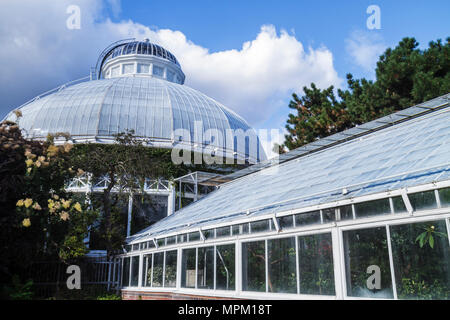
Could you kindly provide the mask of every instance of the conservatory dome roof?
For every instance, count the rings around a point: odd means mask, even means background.
[[[168,51],[147,41],[142,42],[133,41],[114,46],[103,52],[100,58],[101,78],[70,85],[64,85],[50,93],[44,94],[19,107],[22,116],[18,121],[26,136],[30,138],[44,139],[50,133],[69,133],[74,142],[89,142],[110,143],[114,141],[116,134],[132,129],[136,136],[146,140],[149,146],[171,148],[176,144],[181,148],[199,152],[219,152],[228,158],[244,159],[252,163],[264,160],[266,156],[256,133],[245,120],[228,108],[198,91],[184,85],[184,75],[175,57]],[[5,119],[16,121],[16,115],[12,111]],[[134,68],[131,73],[126,71],[126,67],[133,64]],[[121,69],[117,75],[111,72],[115,68]],[[164,73],[153,74],[160,67]],[[175,78],[168,78],[172,69]],[[142,66],[149,65],[149,69]]]

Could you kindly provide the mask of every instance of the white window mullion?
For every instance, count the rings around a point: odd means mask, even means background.
[[[265,277],[266,281],[265,282],[266,288],[266,292],[270,292],[268,290],[269,269],[268,271],[268,242],[269,241],[265,240]]]
[[[166,257],[166,252],[164,252],[163,255],[163,273],[162,286],[164,289],[165,285],[165,273]]]
[[[296,272],[297,278],[296,276],[297,288],[297,294],[300,294],[300,274],[299,257],[299,249],[298,240],[299,242],[298,236],[295,236],[295,240],[296,258]]]
[[[395,273],[393,260],[392,249],[390,233],[390,228],[388,224],[386,227],[386,232],[388,244],[389,259],[391,275],[392,285],[393,293],[395,301],[396,300],[398,299],[396,287]]]
[[[198,287],[197,285],[198,279],[198,248],[195,248],[195,289],[199,288]]]
[[[151,257],[152,255],[152,260],[151,273],[150,286],[153,287],[153,275],[154,259],[154,255],[152,252]]]

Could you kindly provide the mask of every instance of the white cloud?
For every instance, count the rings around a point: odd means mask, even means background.
[[[368,32],[358,31],[354,31],[349,38],[345,40],[346,44],[346,49],[347,51],[353,59],[353,61],[357,66],[362,67],[365,71],[369,72],[374,73],[379,56],[384,52],[387,46],[384,42],[383,38],[377,33],[373,31]]]
[[[211,52],[207,49],[192,42],[181,31],[164,29],[156,30],[129,20],[116,23],[103,16],[106,5],[114,4],[112,8],[113,12],[120,12],[120,1],[114,0],[80,0],[75,3],[80,6],[82,14],[81,30],[68,30],[65,23],[68,16],[65,12],[68,5],[73,4],[74,0],[42,0],[38,2],[30,0],[9,0],[0,4],[0,38],[1,43],[0,60],[9,62],[2,65],[4,69],[0,76],[0,96],[3,101],[2,107],[10,110],[33,96],[64,82],[88,74],[90,66],[94,66],[99,52],[110,43],[127,37],[148,38],[162,45],[176,55],[186,75],[186,84],[212,97],[238,113],[255,126],[267,121],[280,107],[287,108],[282,104],[273,102],[289,98],[292,92],[300,92],[302,87],[314,81],[319,87],[340,86],[342,82],[334,68],[332,53],[325,47],[305,49],[302,43],[296,39],[294,35],[282,30],[278,33],[275,27],[271,25],[262,26],[255,39],[243,43],[241,48],[215,52]],[[1,110],[4,115],[8,110]]]

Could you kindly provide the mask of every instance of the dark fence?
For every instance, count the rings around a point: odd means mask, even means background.
[[[64,263],[57,261],[34,262],[28,270],[26,279],[33,279],[33,289],[35,298],[41,298],[56,297],[63,293],[63,298],[72,296],[75,297],[85,295],[89,295],[94,296],[99,293],[118,291],[120,282],[120,259],[114,259],[109,261],[105,259],[95,258],[87,258],[71,263]],[[74,289],[70,290],[67,286],[67,280],[73,273],[67,273],[69,265],[75,265],[79,266],[81,272],[80,276],[81,290]]]

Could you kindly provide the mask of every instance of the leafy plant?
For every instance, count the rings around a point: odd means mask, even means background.
[[[439,232],[435,230],[435,225],[431,225],[423,228],[425,231],[420,234],[419,235],[415,240],[415,242],[419,242],[419,244],[421,248],[428,243],[431,248],[435,248],[434,247],[435,240],[433,236],[441,237],[446,238],[447,236],[445,233]]]

